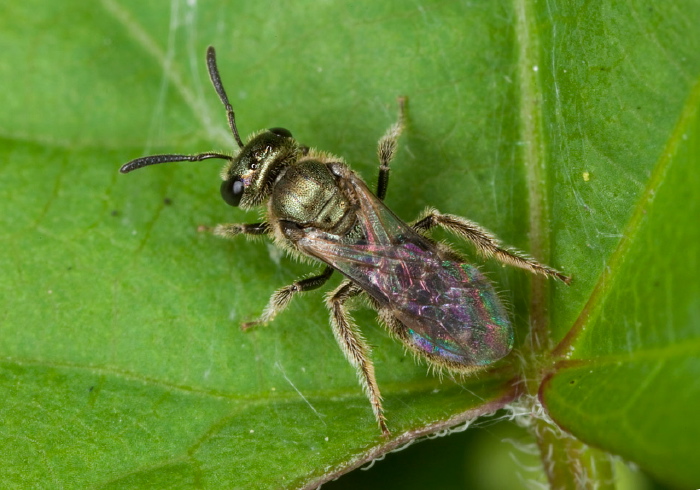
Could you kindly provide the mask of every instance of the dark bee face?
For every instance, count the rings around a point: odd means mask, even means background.
[[[297,159],[300,151],[299,146],[292,137],[291,132],[283,128],[272,128],[253,136],[237,156],[224,170],[222,174],[221,194],[226,204],[247,208],[259,205],[269,194],[272,185],[282,169]]]

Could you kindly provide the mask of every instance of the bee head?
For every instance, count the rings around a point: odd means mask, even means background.
[[[273,185],[278,176],[283,169],[294,162],[299,157],[301,150],[289,131],[283,128],[270,128],[252,136],[237,155],[224,167],[222,174],[221,195],[225,202],[232,206],[239,206],[245,209],[259,205],[269,196]]]
[[[226,111],[230,129],[240,150],[236,156],[232,156],[217,152],[206,152],[193,155],[173,154],[152,155],[135,159],[122,166],[120,172],[125,173],[147,166],[171,162],[197,162],[212,159],[222,159],[228,161],[222,172],[221,194],[226,203],[232,206],[240,207],[245,209],[259,205],[269,196],[276,179],[284,168],[293,163],[303,154],[302,148],[293,138],[291,132],[283,128],[273,128],[254,134],[245,145],[241,139],[236,125],[234,112],[222,84],[217,67],[214,47],[209,47],[207,51],[207,64],[211,81]]]

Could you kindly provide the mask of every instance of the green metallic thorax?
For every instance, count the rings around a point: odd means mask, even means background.
[[[335,233],[342,233],[348,230],[354,223],[353,214],[349,212],[352,207],[345,196],[338,191],[336,179],[325,164],[316,160],[309,159],[300,161],[286,168],[273,188],[270,202],[272,211],[277,218]]]

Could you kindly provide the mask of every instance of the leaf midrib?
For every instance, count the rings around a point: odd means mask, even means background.
[[[528,0],[514,0],[516,20],[515,24],[516,40],[519,46],[518,61],[518,74],[520,89],[519,99],[520,105],[520,139],[522,143],[523,161],[527,189],[530,238],[530,252],[538,260],[548,263],[549,249],[549,215],[547,201],[547,167],[545,146],[543,138],[543,111],[542,89],[539,77],[540,55],[540,45],[532,8]],[[548,350],[550,334],[546,305],[547,286],[545,277],[533,276],[531,280],[530,323],[533,350],[540,352]]]

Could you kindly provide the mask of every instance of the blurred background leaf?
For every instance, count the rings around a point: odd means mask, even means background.
[[[409,121],[393,171],[387,203],[408,221],[428,205],[478,221],[504,240],[575,276],[571,288],[551,284],[538,308],[525,273],[485,264],[513,311],[518,350],[528,359],[529,324],[542,324],[551,331],[551,344],[529,365],[550,416],[582,441],[630,460],[663,481],[692,487],[700,480],[695,459],[700,427],[693,414],[700,400],[700,292],[698,284],[698,81],[700,50],[697,2],[633,2],[615,7],[592,3],[312,2],[266,5],[240,2],[34,1],[5,5],[0,22],[1,139],[0,214],[0,384],[4,397],[0,449],[3,482],[16,487],[294,487],[344,468],[381,441],[368,404],[332,336],[319,292],[298,300],[269,327],[243,334],[237,325],[259,314],[271,292],[314,269],[286,259],[264,242],[224,242],[196,232],[197,225],[256,220],[257,215],[232,210],[219,199],[217,164],[178,164],[118,176],[119,165],[135,157],[160,152],[228,151],[235,147],[203,64],[206,45],[216,45],[222,75],[243,133],[274,126],[288,127],[301,142],[344,156],[371,183],[376,176],[375,141],[396,118],[396,96],[410,95]],[[370,340],[391,427],[396,435],[447,419],[508,395],[508,379],[498,375],[458,381],[430,376],[363,311],[356,316]],[[444,486],[490,485],[470,478],[484,465],[469,457],[450,460],[466,469],[446,474]],[[473,448],[468,454],[491,454],[477,435],[446,438]],[[456,448],[434,440],[430,450],[453,454]],[[510,429],[484,429],[495,440]],[[386,465],[367,472],[375,482]],[[517,352],[500,365],[514,365]]]

